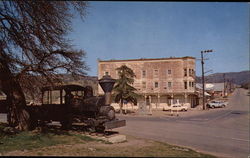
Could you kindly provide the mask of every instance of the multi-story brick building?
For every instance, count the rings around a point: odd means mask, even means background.
[[[163,103],[169,103],[167,104],[175,103],[177,100],[181,103],[190,103],[191,107],[197,106],[197,96],[195,90],[195,57],[171,57],[169,58],[143,59],[118,60],[114,60],[98,61],[98,78],[100,79],[103,75],[108,74],[113,78],[118,79],[118,73],[116,69],[122,65],[125,65],[132,69],[136,75],[134,84],[133,85],[143,97],[140,99],[144,99],[147,103],[156,103],[154,104]],[[100,87],[98,89],[98,93],[100,94],[104,93]]]

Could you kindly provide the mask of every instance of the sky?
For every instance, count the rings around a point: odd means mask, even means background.
[[[68,35],[76,49],[83,49],[87,53],[85,60],[90,69],[87,73],[90,76],[97,76],[98,60],[123,59],[156,58],[181,57],[188,56],[192,56],[196,58],[196,75],[201,77],[201,51],[210,49],[214,52],[205,54],[205,71],[210,71],[206,75],[213,73],[226,72],[236,72],[249,70],[249,4],[241,2],[147,2],[105,2],[97,1],[95,2],[89,2],[89,6],[87,9],[87,14],[83,21],[79,16],[75,17],[72,22],[73,31]]]

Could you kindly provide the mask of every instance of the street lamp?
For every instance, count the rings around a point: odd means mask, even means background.
[[[202,71],[202,92],[203,98],[202,96],[203,100],[202,98],[203,102],[202,100],[203,106],[203,110],[207,109],[206,108],[205,103],[205,92],[204,77],[204,64],[203,53],[206,53],[213,52],[213,50],[204,50],[206,51],[201,51],[201,57]]]
[[[110,76],[106,74],[106,75],[102,77],[99,81],[99,83],[105,94],[105,105],[110,105],[111,103],[111,92],[115,83],[115,79],[111,78],[111,76]]]

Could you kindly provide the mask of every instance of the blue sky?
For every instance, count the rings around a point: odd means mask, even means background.
[[[97,76],[97,59],[105,60],[114,59],[160,58],[173,56],[177,57],[192,56],[200,59],[200,54],[201,50],[213,49],[214,53],[205,54],[210,59],[205,61],[205,71],[212,70],[212,73],[223,72],[233,72],[249,70],[249,4],[245,3],[215,2],[113,2],[89,2],[88,13],[83,22],[78,16],[73,21],[73,30],[69,36],[76,48],[87,51],[86,62],[90,69],[87,73],[91,76]],[[197,60],[196,65],[196,75],[201,76],[201,67],[200,60]]]

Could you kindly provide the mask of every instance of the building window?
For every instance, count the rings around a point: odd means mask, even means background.
[[[146,82],[142,82],[142,88],[144,88],[145,90],[146,86]]]
[[[192,87],[194,87],[194,82],[192,82]]]
[[[157,82],[155,82],[154,85],[155,88],[158,88],[159,87],[159,83]]]
[[[192,87],[191,82],[189,82],[189,87]]]
[[[106,71],[105,70],[104,75],[109,75],[109,73],[110,72]]]
[[[155,69],[154,72],[154,77],[156,77],[157,78],[159,73],[158,69]]]
[[[144,69],[142,72],[142,78],[145,78],[146,76],[146,71]]]
[[[189,76],[193,76],[194,74],[194,69],[189,69]]]
[[[187,89],[187,81],[184,81],[184,89]]]
[[[185,67],[184,72],[184,76],[187,76],[187,69]]]
[[[195,72],[193,68],[192,70],[192,76],[194,77],[195,76]]]
[[[168,88],[172,88],[172,82],[168,82]]]
[[[171,70],[167,70],[167,74],[170,75],[171,75],[172,71],[171,73]]]

